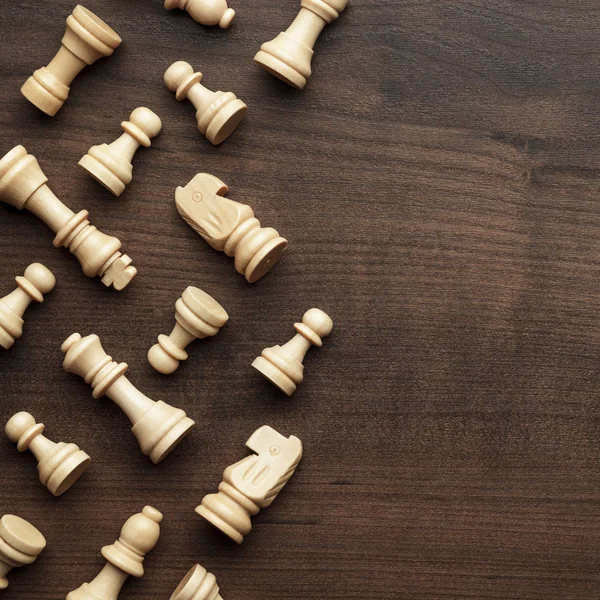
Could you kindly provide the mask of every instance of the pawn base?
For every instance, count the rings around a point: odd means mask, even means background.
[[[48,490],[55,496],[60,496],[71,488],[80,478],[87,469],[92,459],[84,451],[78,450],[61,463],[49,479],[47,485]]]
[[[260,356],[253,361],[251,366],[261,373],[266,378],[287,395],[290,396],[296,391],[296,383],[272,363],[262,356]]]
[[[235,130],[243,119],[247,111],[247,105],[242,101],[237,99],[224,105],[212,119],[208,125],[205,134],[208,140],[214,145],[219,145],[229,137]]]
[[[90,154],[88,153],[80,159],[78,163],[83,169],[99,183],[117,197],[121,195],[127,186],[121,179],[99,160]]]

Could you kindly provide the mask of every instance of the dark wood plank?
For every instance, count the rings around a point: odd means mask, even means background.
[[[52,120],[41,115],[18,94],[21,82],[57,50],[72,2],[23,0],[3,7],[0,23],[0,155],[19,142],[38,157],[54,191],[75,209],[89,209],[96,226],[119,237],[141,273],[128,290],[116,294],[84,276],[73,256],[51,247],[52,233],[33,217],[0,205],[0,269],[3,294],[30,261],[40,260],[54,270],[60,284],[44,305],[29,310],[25,335],[11,351],[0,355],[0,422],[24,408],[47,424],[50,437],[78,442],[95,459],[88,475],[65,496],[54,500],[37,482],[34,461],[0,436],[0,514],[13,511],[39,524],[50,544],[35,566],[13,571],[5,600],[57,599],[94,576],[102,565],[100,547],[113,541],[125,519],[149,502],[165,513],[161,541],[146,561],[146,577],[127,583],[122,598],[168,598],[185,571],[198,561],[217,574],[225,599],[364,600],[584,600],[600,597],[600,458],[598,404],[600,130],[600,5],[590,0],[355,1],[318,42],[313,76],[304,92],[292,91],[251,64],[256,49],[290,23],[298,8],[297,0],[232,3],[239,15],[229,32],[200,27],[184,14],[167,14],[160,0],[88,0],[85,5],[105,18],[124,37],[124,46],[77,77],[68,105]],[[183,407],[198,421],[197,431],[157,467],[141,455],[124,416],[107,400],[94,401],[85,382],[62,371],[60,344],[71,332],[98,333],[114,358],[129,362],[131,380],[149,395]],[[224,467],[245,455],[244,440],[264,422],[304,440],[305,455],[297,473],[272,507],[254,519],[254,530],[239,548],[194,516],[193,508],[218,485]],[[200,171],[212,172],[230,185],[230,198],[249,202],[262,220],[290,238],[290,253],[268,277],[252,287],[234,272],[232,260],[212,250],[178,217],[173,191]],[[155,374],[144,358],[156,335],[171,328],[174,300],[188,284],[197,284],[222,302],[232,317],[217,339],[196,344],[187,363],[170,378]],[[116,200],[75,166],[90,145],[114,139],[120,121],[138,104],[148,105],[164,119],[164,132],[136,159],[134,183]],[[207,87],[234,91],[251,106],[247,120],[224,146],[215,149],[196,133],[192,106],[177,103],[161,81],[166,66],[182,58],[203,71]],[[322,348],[306,357],[306,380],[292,399],[287,401],[248,367],[262,347],[288,340],[294,320],[313,304],[331,313],[336,329]]]

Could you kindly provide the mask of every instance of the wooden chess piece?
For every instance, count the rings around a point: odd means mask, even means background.
[[[185,576],[171,596],[170,600],[223,600],[222,596],[218,593],[220,589],[216,582],[216,577],[199,564],[196,564]]]
[[[235,256],[235,268],[250,284],[260,279],[278,262],[288,245],[288,241],[272,228],[262,228],[251,207],[222,197],[228,192],[228,187],[220,179],[205,173],[199,173],[184,188],[178,187],[175,194],[177,210],[185,221],[216,250],[225,252],[227,256]]]
[[[203,77],[202,73],[198,72],[194,73],[192,66],[188,62],[179,61],[172,64],[164,74],[164,81],[168,89],[176,93],[177,100],[181,101],[188,98],[196,109],[196,117],[199,131],[214,145],[220,144],[231,135],[246,114],[247,105],[236,97],[232,92],[210,91],[200,83]]]
[[[129,576],[140,578],[144,575],[143,562],[146,554],[155,547],[160,535],[160,526],[163,516],[158,510],[150,506],[145,506],[141,513],[134,515],[127,520],[121,530],[120,537],[114,544],[102,547],[101,554],[108,562],[91,583],[85,583],[67,595],[66,600],[117,600],[122,587]]]
[[[143,107],[139,107],[132,112],[129,121],[124,121],[120,124],[124,132],[118,139],[109,145],[105,144],[91,147],[87,154],[81,158],[78,164],[97,181],[116,196],[120,196],[132,179],[133,169],[131,162],[135,153],[140,146],[151,147],[151,140],[161,131],[162,123],[159,117],[150,109]]]
[[[227,6],[227,0],[165,0],[164,7],[169,10],[177,8],[187,11],[192,18],[198,23],[209,26],[213,26],[218,24],[220,28],[225,29],[229,27],[235,16],[235,11]]]
[[[23,519],[17,516],[8,514],[3,516],[0,520],[0,590],[6,589],[9,584],[6,575],[11,569],[33,563],[46,545],[46,540],[39,530]]]
[[[27,267],[23,276],[16,276],[17,287],[14,291],[0,300],[0,346],[6,349],[11,348],[15,342],[22,335],[24,321],[22,317],[33,299],[40,303],[44,301],[44,295],[53,290],[56,283],[56,279],[50,270],[40,263],[33,263]]]
[[[60,50],[48,65],[37,70],[27,79],[20,92],[34,105],[49,116],[55,116],[68,98],[71,83],[84,67],[92,64],[101,57],[110,56],[122,41],[118,34],[96,15],[81,5],[77,5],[67,20],[67,25]]]
[[[54,443],[42,434],[45,428],[43,424],[37,424],[32,415],[26,412],[19,412],[8,421],[5,428],[5,433],[12,442],[17,444],[17,448],[20,453],[30,449],[38,460],[38,469],[40,481],[54,496],[60,496],[74,485],[88,468],[91,458],[75,444],[62,442]]]
[[[156,464],[163,460],[184,438],[195,424],[193,420],[187,417],[185,412],[161,401],[155,402],[140,392],[124,375],[128,368],[126,363],[117,364],[105,352],[97,335],[89,335],[83,338],[79,333],[73,333],[62,345],[61,349],[65,354],[63,365],[65,371],[79,375],[93,387],[93,398],[98,399],[105,395],[112,399],[125,413],[133,424],[132,431],[137,439],[144,454],[150,456],[151,460]]]
[[[349,0],[302,0],[300,12],[290,27],[272,40],[261,45],[260,51],[254,56],[254,62],[273,75],[288,84],[298,89],[304,88],[311,73],[311,63],[314,52],[313,47],[324,27],[339,17],[339,13],[346,8]]]
[[[298,384],[302,383],[304,367],[302,362],[311,345],[322,347],[322,338],[330,334],[333,327],[333,323],[330,317],[320,309],[312,308],[303,315],[302,323],[295,323],[294,327],[297,333],[293,339],[283,346],[278,345],[264,349],[259,357],[253,361],[252,366],[256,369],[276,386],[289,396],[293,394]]]
[[[184,348],[194,340],[216,335],[230,318],[224,308],[209,295],[198,288],[189,286],[175,304],[175,313],[176,325],[169,336],[162,334],[158,336],[158,343],[151,347],[148,353],[148,359],[151,365],[162,374],[169,374],[174,372],[179,366],[180,361],[187,360],[188,354]]]
[[[117,290],[125,289],[138,272],[131,264],[131,259],[119,251],[121,243],[117,238],[104,234],[91,225],[87,219],[89,213],[85,209],[76,214],[60,201],[53,193],[47,185],[48,180],[42,171],[36,158],[28,153],[24,147],[19,145],[14,148],[0,160],[0,200],[20,210],[27,209],[47,224],[56,234],[53,244],[57,247],[63,246],[69,249],[77,258],[82,266],[84,272],[88,277],[100,276],[107,287],[113,286]]]
[[[296,436],[286,438],[269,426],[265,425],[255,431],[246,443],[247,447],[256,453],[228,467],[223,474],[223,480],[219,486],[219,493],[206,495],[195,511],[239,544],[252,529],[250,515],[254,516],[262,509],[270,506],[294,472],[302,456],[302,443]]]

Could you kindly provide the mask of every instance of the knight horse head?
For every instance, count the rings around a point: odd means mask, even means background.
[[[206,173],[199,173],[184,187],[177,187],[175,195],[177,210],[185,221],[216,250],[223,251],[226,242],[229,237],[241,223],[254,216],[254,212],[249,206],[232,201],[223,197],[228,191],[228,186],[218,178]]]

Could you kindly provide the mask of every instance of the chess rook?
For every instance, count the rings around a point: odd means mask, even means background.
[[[231,24],[235,16],[235,11],[227,6],[227,0],[165,0],[164,7],[169,10],[176,9],[176,8],[187,11],[190,16],[198,23],[209,26],[219,25],[220,28],[227,29]]]
[[[203,77],[202,73],[198,72],[194,73],[192,66],[186,62],[180,61],[172,64],[164,74],[164,81],[169,90],[175,92],[177,100],[189,99],[196,109],[196,117],[199,131],[214,145],[220,144],[231,135],[246,114],[247,105],[236,97],[232,92],[210,91],[200,83]]]
[[[158,342],[148,351],[148,359],[151,365],[159,372],[165,374],[173,373],[179,366],[180,361],[187,360],[188,354],[185,350],[186,346],[194,340],[216,335],[230,318],[224,308],[209,295],[198,288],[189,286],[175,304],[175,313],[176,325],[169,336],[162,334],[158,337]]]
[[[195,424],[193,420],[187,417],[185,412],[161,401],[155,402],[140,392],[124,375],[128,368],[126,363],[117,364],[105,352],[97,335],[92,335],[82,338],[79,333],[73,333],[62,345],[62,350],[65,354],[63,365],[65,371],[79,375],[93,387],[93,398],[98,399],[105,395],[112,399],[129,418],[133,425],[132,430],[144,454],[149,456],[154,463],[159,463],[173,450],[190,431]]]
[[[223,600],[222,596],[218,593],[220,589],[216,582],[216,577],[199,564],[196,564],[185,576],[171,596],[170,600]]]
[[[184,188],[178,187],[175,194],[177,210],[185,221],[216,250],[225,252],[226,256],[235,257],[235,268],[250,283],[254,283],[264,276],[279,260],[288,246],[288,241],[272,228],[262,228],[251,207],[222,197],[229,189],[220,179],[205,173],[199,173]]]
[[[195,511],[240,545],[252,527],[250,517],[255,515],[262,509],[270,506],[294,472],[302,456],[302,443],[296,436],[286,438],[270,427],[265,425],[255,431],[246,444],[249,449],[257,453],[229,466],[224,472],[218,493],[205,496]]]
[[[84,67],[92,64],[100,58],[111,55],[122,41],[118,34],[96,15],[79,4],[67,19],[67,25],[60,50],[48,65],[37,70],[27,79],[20,92],[34,105],[49,116],[55,116],[68,98],[71,83]]]
[[[19,412],[8,421],[5,428],[5,433],[12,442],[17,444],[17,448],[21,453],[30,449],[37,459],[40,482],[55,496],[60,496],[74,485],[87,469],[91,460],[89,456],[73,443],[55,443],[46,438],[43,434],[45,427],[42,423],[37,424],[32,415],[26,412]]]
[[[17,516],[8,514],[3,516],[0,520],[0,590],[6,589],[9,585],[6,575],[13,568],[19,567],[33,563],[46,545],[46,540],[39,530],[23,519]]]
[[[311,75],[311,63],[314,52],[313,47],[324,27],[339,17],[339,13],[346,8],[349,0],[302,0],[300,12],[290,27],[272,40],[262,44],[260,51],[254,56],[254,62],[273,75],[288,84],[298,89],[303,89]]]
[[[289,396],[293,394],[298,384],[302,383],[304,367],[302,362],[311,345],[322,347],[322,339],[331,333],[333,326],[331,318],[321,310],[312,308],[303,315],[302,323],[295,323],[294,327],[297,333],[293,339],[283,346],[277,345],[263,350],[260,356],[253,361],[252,366],[256,369],[276,386]]]
[[[113,286],[117,290],[125,289],[138,272],[131,264],[131,259],[120,252],[121,242],[116,238],[102,233],[87,220],[88,213],[85,209],[76,214],[56,197],[47,184],[48,180],[41,169],[36,158],[28,153],[23,146],[16,146],[0,160],[0,200],[20,210],[27,209],[41,219],[55,232],[56,236],[53,243],[55,247],[65,246],[77,257],[86,275],[90,277],[99,276],[107,287]]]
[[[27,267],[23,276],[16,276],[17,287],[14,291],[0,300],[0,346],[6,349],[11,348],[17,339],[21,337],[24,323],[23,316],[31,301],[43,302],[45,295],[54,289],[56,280],[52,272],[40,263],[33,263]]]
[[[144,575],[143,562],[146,554],[155,547],[160,535],[160,529],[159,524],[164,516],[152,506],[146,506],[141,513],[134,515],[127,520],[122,529],[119,538],[114,544],[103,547],[101,552],[107,563],[94,580],[89,583],[85,583],[67,595],[66,600],[117,600],[119,594],[123,585],[129,576],[140,577]]]

